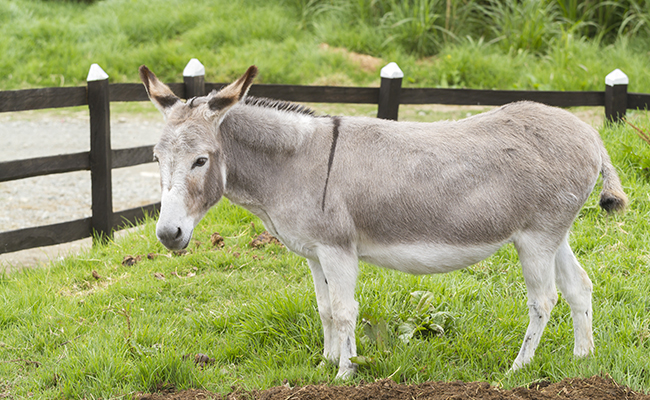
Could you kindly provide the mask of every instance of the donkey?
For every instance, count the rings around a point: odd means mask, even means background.
[[[182,101],[145,66],[140,67],[140,76],[151,100],[166,118],[166,126],[153,152],[161,171],[162,204],[155,234],[169,250],[185,249],[199,220],[224,196],[260,217],[268,231],[294,252],[306,258],[312,274],[324,336],[324,358],[338,364],[338,378],[349,378],[357,367],[350,359],[356,355],[355,327],[359,310],[354,295],[359,260],[414,274],[443,273],[463,268],[489,257],[506,243],[515,243],[528,292],[529,326],[511,370],[517,370],[531,361],[558,297],[556,284],[570,306],[575,335],[574,355],[581,358],[593,352],[591,282],[568,244],[568,230],[602,174],[601,207],[608,212],[623,210],[628,200],[597,131],[567,111],[531,102],[516,102],[463,120],[428,123],[397,122],[363,117],[315,116],[311,110],[295,104],[245,96],[258,70],[253,65],[235,82],[206,96]]]

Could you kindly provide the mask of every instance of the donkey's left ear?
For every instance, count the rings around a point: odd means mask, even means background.
[[[258,71],[257,67],[253,65],[236,81],[222,89],[208,100],[208,104],[211,110],[217,112],[221,112],[226,110],[234,105],[245,97]]]

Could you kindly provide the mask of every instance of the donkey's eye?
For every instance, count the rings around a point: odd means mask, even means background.
[[[194,163],[192,166],[192,168],[204,166],[208,160],[207,157],[199,157]]]

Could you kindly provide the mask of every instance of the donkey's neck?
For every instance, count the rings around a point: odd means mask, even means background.
[[[279,201],[279,197],[288,195],[299,186],[316,160],[321,152],[320,145],[327,149],[332,136],[324,134],[323,125],[329,123],[328,119],[317,117],[303,113],[244,104],[240,104],[232,108],[220,125],[220,139],[226,166],[226,186],[224,195],[235,203],[243,206],[258,214],[255,210],[261,208],[265,209]],[[319,162],[326,168],[326,155],[323,155],[323,161]]]

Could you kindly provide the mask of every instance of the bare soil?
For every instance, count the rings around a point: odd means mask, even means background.
[[[142,400],[186,400],[220,398],[228,400],[346,400],[378,399],[387,400],[410,400],[414,399],[445,400],[483,399],[488,400],[536,400],[565,399],[576,400],[580,399],[601,400],[650,400],[650,395],[635,392],[626,387],[620,386],[608,377],[594,376],[586,379],[565,379],[557,383],[540,382],[527,387],[521,387],[505,390],[492,386],[485,382],[428,382],[416,385],[400,385],[389,379],[353,386],[312,385],[301,387],[280,386],[261,391],[245,391],[235,390],[224,397],[204,390],[187,390],[178,392],[169,390],[153,394],[141,394],[138,398]]]

